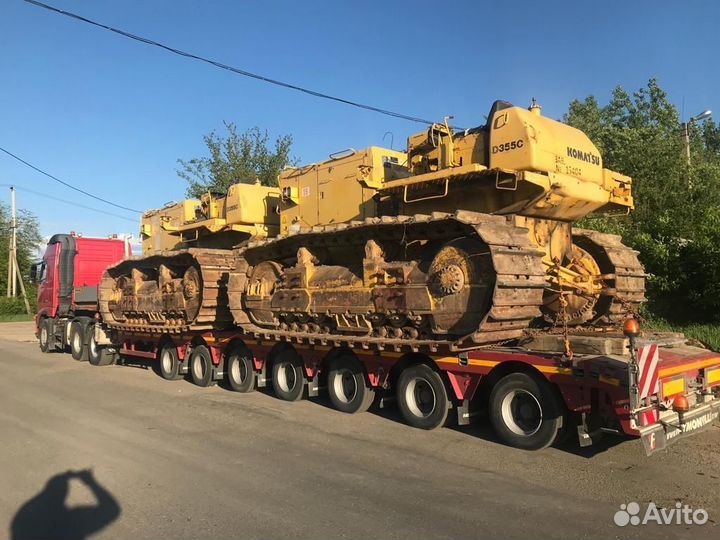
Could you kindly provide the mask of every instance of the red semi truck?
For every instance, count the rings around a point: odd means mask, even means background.
[[[95,364],[99,358],[99,352],[94,337],[94,329],[98,312],[98,285],[106,267],[119,261],[132,253],[128,241],[117,238],[86,238],[72,234],[55,234],[50,238],[42,261],[31,268],[31,279],[38,283],[38,309],[35,317],[37,334],[42,352],[69,349],[75,360],[89,360]]]
[[[158,334],[137,329],[113,330],[104,325],[97,315],[97,286],[103,269],[127,254],[127,248],[121,240],[82,239],[71,235],[54,235],[39,271],[39,312],[35,321],[42,351],[70,346],[74,359],[88,359],[95,365],[108,365],[125,356],[154,360],[163,379],[178,380],[187,374],[199,386],[209,386],[225,378],[230,388],[241,393],[271,384],[277,397],[290,401],[316,396],[325,389],[335,409],[349,413],[364,412],[374,403],[396,402],[406,423],[425,430],[443,426],[453,410],[460,425],[467,425],[478,411],[485,411],[501,442],[524,449],[542,449],[559,440],[563,434],[575,433],[581,445],[590,445],[605,432],[641,438],[648,454],[716,422],[720,408],[720,353],[687,344],[682,335],[639,334],[635,321],[629,321],[625,334],[585,333],[555,334],[541,333],[514,347],[495,346],[457,352],[446,345],[410,346],[400,340],[357,343],[351,336],[329,336],[325,339],[299,332],[289,338],[268,330],[248,335],[239,329]],[[566,354],[566,341],[575,354]]]

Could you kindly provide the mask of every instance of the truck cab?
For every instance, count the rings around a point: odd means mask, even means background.
[[[108,238],[85,238],[72,234],[55,234],[49,240],[42,261],[31,268],[31,278],[38,285],[36,323],[36,333],[40,341],[40,347],[45,352],[58,349],[64,350],[69,344],[74,357],[79,360],[86,359],[92,354],[92,332],[98,309],[98,288],[105,268],[132,254],[128,241],[116,237]]]

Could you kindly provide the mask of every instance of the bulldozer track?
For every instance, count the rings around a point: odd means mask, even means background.
[[[289,330],[270,329],[252,323],[242,302],[244,288],[253,265],[265,260],[292,259],[299,247],[328,246],[349,243],[361,245],[368,239],[395,236],[403,241],[407,238],[439,238],[454,239],[460,236],[477,235],[488,247],[495,273],[494,287],[490,308],[474,332],[465,336],[452,338],[455,348],[508,341],[521,337],[534,319],[539,317],[546,283],[546,275],[542,262],[542,253],[531,244],[527,229],[514,225],[511,218],[465,211],[451,213],[437,213],[408,216],[387,216],[336,224],[303,228],[272,239],[250,241],[238,250],[237,268],[230,276],[228,287],[230,306],[235,322],[244,332],[277,339],[291,340],[297,338],[344,342],[349,341],[363,345],[399,347],[404,344],[413,347],[435,347],[439,344],[448,345],[448,338],[423,340],[381,338],[376,336],[346,336],[334,333],[306,333]]]
[[[192,330],[224,329],[232,326],[232,315],[228,307],[227,286],[229,272],[235,265],[235,256],[231,250],[189,248],[184,250],[162,251],[149,256],[131,257],[107,269],[104,274],[99,289],[99,307],[102,318],[112,329],[134,332],[165,333],[177,334]],[[162,264],[169,264],[176,267],[195,266],[199,272],[201,277],[200,306],[197,314],[194,319],[183,324],[175,324],[176,320],[166,318],[163,313],[151,320],[138,317],[133,318],[136,322],[119,321],[115,319],[110,305],[115,295],[115,281],[119,276],[129,274],[133,268],[156,270]]]
[[[597,316],[601,318],[605,317],[607,323],[620,324],[630,315],[637,315],[641,305],[645,300],[645,282],[646,274],[638,256],[638,252],[624,245],[621,236],[584,229],[573,229],[574,241],[585,248],[587,241],[592,242],[606,259],[605,263],[612,267],[605,270],[614,275],[605,294],[605,300],[603,309],[598,311]]]

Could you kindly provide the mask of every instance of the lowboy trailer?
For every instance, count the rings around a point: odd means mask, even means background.
[[[542,330],[514,342],[512,346],[489,345],[456,351],[451,344],[434,341],[360,337],[262,329],[248,333],[230,325],[223,330],[149,330],[145,327],[112,328],[103,320],[97,298],[103,268],[129,255],[128,245],[119,239],[84,239],[71,234],[52,236],[42,263],[32,271],[38,284],[39,310],[35,320],[41,351],[70,350],[76,360],[87,360],[94,365],[109,365],[126,356],[156,360],[159,373],[171,381],[188,375],[199,386],[209,386],[225,378],[230,388],[241,393],[271,385],[278,398],[294,401],[326,391],[335,409],[349,413],[361,413],[377,401],[382,407],[395,400],[406,423],[425,430],[443,426],[453,414],[459,425],[468,425],[479,412],[486,412],[500,440],[509,445],[530,450],[542,449],[575,432],[584,447],[606,432],[641,438],[648,454],[716,422],[720,408],[720,354],[688,344],[680,334],[641,334],[635,320],[628,319],[624,333],[568,331],[565,335]]]
[[[327,340],[297,332],[291,339],[269,331],[247,334],[236,331],[213,331],[161,336],[139,332],[109,330],[97,325],[95,339],[101,349],[99,364],[110,364],[122,357],[140,357],[157,361],[160,375],[172,381],[188,375],[196,385],[210,386],[225,378],[230,388],[241,393],[271,385],[277,397],[291,402],[326,391],[335,409],[348,413],[365,412],[376,400],[382,408],[394,400],[406,422],[416,428],[433,429],[446,424],[452,415],[460,426],[469,424],[481,412],[485,411],[499,439],[507,445],[538,451],[575,433],[581,446],[591,445],[605,432],[641,439],[648,455],[716,422],[720,408],[720,354],[687,344],[682,336],[675,334],[640,335],[631,324],[626,335],[540,335],[517,347],[489,347],[459,352],[435,345],[407,347],[404,343],[385,340],[374,345],[333,336]],[[564,353],[566,341],[573,354]]]

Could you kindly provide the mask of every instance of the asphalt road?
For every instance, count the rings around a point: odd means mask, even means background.
[[[394,412],[377,411],[351,417],[333,410],[322,400],[287,403],[263,393],[237,394],[219,387],[203,389],[184,381],[166,382],[147,368],[132,366],[94,367],[63,354],[41,354],[34,343],[22,342],[21,326],[0,325],[0,525],[0,536],[20,538],[39,533],[45,537],[92,535],[98,538],[536,538],[665,537],[718,538],[720,515],[720,429],[714,427],[647,459],[638,441],[610,441],[596,452],[583,452],[573,446],[531,453],[508,448],[496,442],[485,424],[461,430],[446,428],[426,433],[403,425]],[[614,525],[613,517],[621,504],[634,501],[672,507],[676,500],[707,511],[711,520],[703,526]]]

